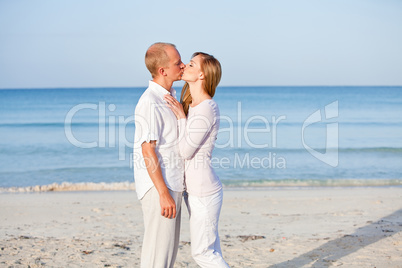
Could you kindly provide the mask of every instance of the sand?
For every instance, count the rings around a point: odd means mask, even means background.
[[[379,187],[357,188],[305,188],[225,189],[220,224],[220,236],[224,256],[230,267],[402,267],[402,187]],[[143,227],[141,207],[134,191],[98,191],[94,192],[63,192],[0,194],[0,267],[139,267]],[[182,230],[180,247],[175,267],[197,267],[190,254],[188,215],[184,209],[182,217]]]

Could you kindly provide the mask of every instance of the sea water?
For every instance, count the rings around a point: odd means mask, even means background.
[[[211,163],[225,186],[287,186],[402,185],[402,87],[219,87],[214,98],[220,107],[220,130]],[[133,182],[132,149],[135,129],[133,117],[135,106],[145,88],[66,88],[62,89],[22,89],[0,90],[0,188],[25,187],[58,183],[106,183]]]

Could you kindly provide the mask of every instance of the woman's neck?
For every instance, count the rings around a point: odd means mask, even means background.
[[[194,107],[202,102],[207,99],[211,99],[211,98],[208,93],[205,92],[202,86],[202,83],[189,83],[189,87],[192,98],[191,108],[192,107]]]

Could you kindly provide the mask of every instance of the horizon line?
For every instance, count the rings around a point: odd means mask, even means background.
[[[74,90],[79,89],[102,89],[121,88],[119,89],[127,88],[125,89],[134,88],[143,88],[147,89],[148,85],[146,86],[87,86],[81,87],[77,86],[67,87],[69,86],[63,87],[20,87],[4,88],[0,88],[0,90],[35,90],[42,89],[46,90],[65,89],[70,89]],[[402,85],[224,85],[222,86],[218,86],[218,88],[249,87],[256,87],[254,88],[261,87],[402,87]]]

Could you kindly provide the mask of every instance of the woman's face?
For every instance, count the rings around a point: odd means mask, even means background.
[[[183,80],[187,82],[195,82],[200,79],[200,78],[202,74],[200,67],[201,63],[201,55],[198,55],[193,58],[190,61],[185,67],[182,77],[182,81]]]

